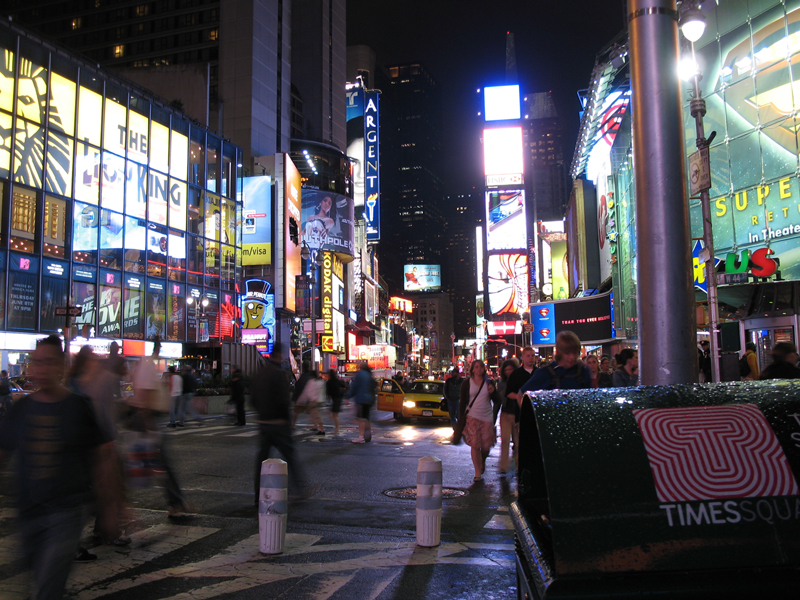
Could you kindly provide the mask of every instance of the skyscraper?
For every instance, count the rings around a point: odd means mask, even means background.
[[[475,338],[475,298],[477,288],[476,237],[476,227],[482,223],[483,198],[479,191],[472,190],[465,193],[447,195],[444,202],[445,232],[443,247],[443,288],[448,293],[453,307],[453,320],[454,332],[459,339]]]
[[[388,65],[389,85],[382,95],[382,129],[392,141],[391,145],[384,144],[381,151],[382,165],[382,187],[384,191],[382,220],[384,224],[379,249],[385,276],[391,290],[403,290],[403,266],[410,264],[427,264],[440,265],[442,258],[443,215],[441,206],[443,198],[440,161],[442,151],[441,128],[441,100],[437,84],[429,72],[419,62]]]

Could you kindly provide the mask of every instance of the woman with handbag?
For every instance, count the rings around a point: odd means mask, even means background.
[[[462,385],[461,392],[459,416],[453,438],[453,444],[459,444],[462,436],[464,440],[471,448],[471,457],[475,471],[474,482],[481,481],[485,470],[485,464],[491,448],[496,444],[496,438],[493,403],[499,401],[494,385],[487,377],[484,363],[480,360],[474,360],[470,366],[469,377]]]

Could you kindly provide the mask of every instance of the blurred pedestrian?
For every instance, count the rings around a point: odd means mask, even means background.
[[[193,398],[198,387],[198,383],[194,373],[194,369],[187,364],[182,367],[181,372],[183,387],[183,392],[181,397],[178,411],[181,427],[186,419],[187,410],[196,421],[199,427],[203,422],[201,414],[195,408],[193,404]]]
[[[121,382],[127,374],[127,370],[124,358],[119,354],[120,348],[119,344],[116,342],[112,342],[109,347],[109,354],[105,361],[105,368],[116,375]]]
[[[798,355],[796,345],[790,342],[779,342],[774,347],[771,354],[773,362],[763,370],[760,376],[761,380],[774,379],[800,379],[800,368],[797,367]]]
[[[169,365],[168,370],[167,383],[170,396],[170,421],[167,427],[172,428],[176,427],[176,416],[183,407],[181,405],[183,393],[183,379],[181,375],[177,373],[174,365]],[[179,420],[177,424],[182,427],[184,426],[182,413],[178,416]]]
[[[612,387],[612,380],[610,375],[600,369],[600,364],[596,355],[592,354],[589,354],[584,362],[591,374],[591,387],[596,388],[603,388]]]
[[[577,335],[571,331],[562,331],[556,336],[555,359],[549,364],[536,370],[533,375],[520,389],[519,393],[522,398],[525,392],[530,391],[558,389],[581,389],[591,387],[591,373],[578,358],[580,351],[581,343]]]
[[[302,392],[308,380],[313,377],[311,363],[310,361],[303,361],[302,366],[302,372],[299,378],[295,382],[291,400],[294,405]]]
[[[240,367],[234,366],[231,378],[231,396],[229,402],[235,406],[236,418],[234,425],[238,426],[242,426],[246,425],[245,410],[245,384]]]
[[[452,439],[453,443],[458,444],[462,437],[467,445],[471,446],[471,456],[475,473],[474,482],[481,481],[485,470],[485,463],[491,449],[496,444],[496,437],[493,407],[493,402],[499,402],[494,385],[487,376],[485,366],[482,360],[476,359],[470,365],[469,378],[462,384],[458,423]]]
[[[36,391],[15,403],[0,428],[0,464],[8,453],[16,451],[18,460],[18,514],[23,542],[24,560],[33,567],[35,591],[33,596],[38,600],[61,600],[82,531],[84,506],[94,494],[97,504],[99,528],[108,539],[118,538],[119,490],[114,444],[103,431],[88,399],[65,388],[61,383],[64,372],[64,354],[59,337],[52,335],[38,341],[30,361],[30,374],[38,387]]]
[[[371,441],[370,410],[375,401],[375,383],[372,377],[372,370],[368,364],[362,364],[358,372],[351,382],[349,389],[345,397],[347,399],[353,398],[356,405],[356,414],[359,430],[359,436],[351,442],[362,444]]]
[[[758,362],[756,354],[756,344],[753,342],[747,342],[745,352],[745,353],[739,361],[744,363],[744,369],[740,364],[740,373],[743,380],[756,380],[760,379]]]
[[[624,348],[616,357],[617,368],[612,375],[612,387],[629,387],[638,385],[638,352],[631,348]]]
[[[293,429],[296,425],[297,420],[300,414],[307,413],[312,421],[312,427],[311,432],[320,435],[325,435],[323,422],[319,411],[325,396],[325,386],[317,371],[310,371],[309,376],[295,402],[292,424]]]
[[[1,420],[10,408],[12,402],[11,389],[11,385],[7,370],[2,370],[0,373],[0,418]]]
[[[464,380],[461,376],[457,367],[453,367],[449,378],[445,381],[444,388],[444,394],[448,410],[451,427],[455,430],[458,418],[461,389]]]
[[[290,481],[296,490],[300,492],[307,490],[300,465],[296,458],[290,425],[291,391],[288,374],[282,369],[283,351],[281,344],[276,343],[267,361],[262,364],[253,378],[251,386],[252,402],[258,414],[257,421],[259,427],[260,441],[259,450],[256,456],[254,479],[255,504],[258,505],[260,483],[261,463],[269,458],[271,449],[275,447],[287,464]]]
[[[334,435],[339,435],[339,430],[340,426],[339,415],[341,411],[342,402],[346,387],[343,381],[338,376],[336,369],[330,369],[328,373],[328,379],[326,383],[326,392],[331,401],[331,414],[334,425]]]
[[[517,464],[518,449],[519,417],[519,406],[516,396],[508,397],[508,386],[510,378],[519,367],[515,360],[507,360],[502,363],[500,370],[500,381],[497,386],[497,391],[502,403],[500,417],[501,445],[498,469],[500,475],[505,477],[509,468],[509,456],[510,444],[513,444],[513,453],[515,465]]]

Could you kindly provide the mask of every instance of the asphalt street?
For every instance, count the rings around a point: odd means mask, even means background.
[[[98,545],[92,538],[88,519],[82,543],[99,557],[95,562],[75,564],[68,585],[68,596],[75,599],[154,600],[158,599],[267,598],[300,600],[477,599],[515,598],[514,541],[507,507],[515,500],[515,481],[497,476],[497,447],[492,451],[483,482],[474,483],[468,447],[449,445],[450,427],[441,422],[396,423],[387,412],[373,415],[373,441],[360,446],[349,441],[357,435],[355,425],[344,414],[340,436],[333,436],[329,414],[325,418],[327,436],[310,433],[310,424],[301,417],[294,440],[307,477],[315,489],[314,496],[289,503],[286,541],[283,554],[269,556],[259,553],[258,522],[251,485],[258,434],[257,426],[233,427],[227,417],[216,417],[165,432],[180,483],[193,507],[192,512],[177,518],[167,518],[164,491],[158,486],[129,493],[134,520],[126,531],[132,540],[129,546]],[[423,549],[415,544],[415,500],[387,496],[386,491],[415,487],[418,460],[426,455],[442,459],[444,488],[462,496],[444,500],[440,547]],[[0,474],[0,599],[21,600],[29,597],[29,574],[20,560],[13,502],[13,465],[7,465]]]

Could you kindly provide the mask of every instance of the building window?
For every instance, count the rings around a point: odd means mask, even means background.
[[[11,249],[19,251],[30,252],[34,251],[34,237],[36,218],[36,193],[32,190],[27,190],[20,187],[15,187],[12,199],[11,216]]]
[[[136,16],[142,17],[148,15],[150,11],[149,10],[149,5],[143,4],[145,5],[140,5],[135,8]]]
[[[81,28],[82,26],[82,18],[74,18],[72,21],[72,30],[77,30]]]
[[[113,56],[116,58],[120,58],[124,56],[125,52],[125,46],[121,44],[122,45],[118,45],[114,46],[113,51]]]
[[[66,201],[47,195],[45,202],[43,254],[49,256],[60,258],[65,258],[66,206]]]
[[[215,41],[219,39],[219,31],[218,29],[214,29],[209,31],[208,35],[208,39],[211,41]]]

